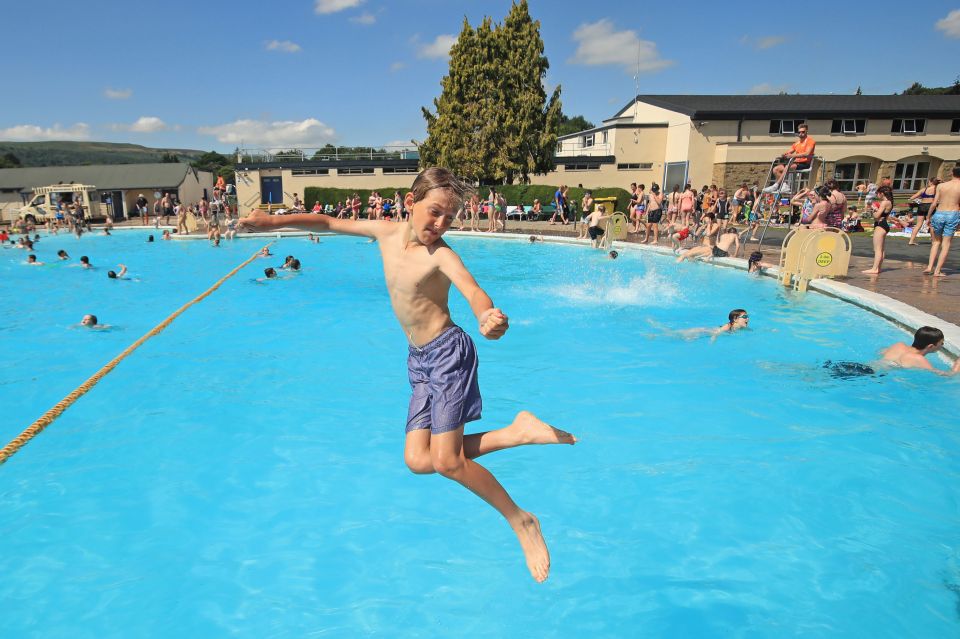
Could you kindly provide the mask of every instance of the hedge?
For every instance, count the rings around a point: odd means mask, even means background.
[[[325,205],[341,202],[355,193],[359,195],[364,211],[369,194],[375,190],[380,192],[384,197],[391,198],[396,190],[403,194],[410,190],[393,187],[382,187],[375,189],[353,189],[318,187],[306,187],[303,197],[305,206],[309,210],[318,201]],[[504,196],[509,206],[520,205],[532,205],[535,198],[539,199],[543,205],[552,205],[557,186],[520,184],[522,185],[498,185],[494,187]],[[567,198],[578,206],[586,190],[591,190],[594,197],[617,197],[616,211],[626,212],[630,198],[629,192],[621,188],[600,188],[588,189],[569,187]],[[486,198],[490,186],[479,186],[477,191],[481,198]]]

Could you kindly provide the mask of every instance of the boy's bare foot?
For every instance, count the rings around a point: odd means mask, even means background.
[[[520,520],[513,527],[521,546],[529,570],[533,578],[539,583],[544,582],[548,577],[550,566],[550,560],[549,553],[542,535],[538,519],[530,513],[521,510]]]
[[[875,269],[867,269],[869,270],[864,270],[860,272],[863,274],[879,274],[880,272],[879,270]]]
[[[932,269],[928,268],[924,270],[923,269],[922,274],[930,275],[933,273]]]
[[[511,425],[506,428],[515,432],[518,442],[522,444],[575,444],[577,440],[575,436],[567,432],[555,428],[544,422],[528,411],[520,411]]]
[[[935,277],[946,277],[946,274],[938,271],[932,274],[934,278]]]

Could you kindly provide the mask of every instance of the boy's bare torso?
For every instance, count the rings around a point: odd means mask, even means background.
[[[452,325],[448,304],[451,280],[439,269],[445,253],[452,257],[452,249],[441,239],[429,246],[409,241],[409,230],[407,224],[396,224],[378,241],[383,263],[384,276],[394,312],[412,346],[422,346],[436,337],[446,328]]]

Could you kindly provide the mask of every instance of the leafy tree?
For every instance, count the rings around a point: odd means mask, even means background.
[[[960,77],[958,77],[953,84],[947,87],[924,87],[920,82],[915,82],[907,89],[902,93],[905,95],[960,95]]]
[[[494,26],[491,18],[486,16],[474,30],[465,17],[459,38],[451,49],[448,74],[441,80],[442,93],[434,101],[435,112],[421,109],[427,124],[428,138],[420,148],[421,167],[442,165],[482,183],[511,183],[517,179],[527,183],[530,173],[543,173],[553,168],[553,157],[560,116],[560,88],[556,88],[548,102],[543,84],[548,65],[539,31],[539,23],[530,18],[526,0],[522,0],[512,5],[504,24]]]
[[[179,159],[177,155],[171,152],[166,152],[161,156],[160,163],[179,163]]]
[[[20,159],[15,155],[11,152],[7,152],[0,156],[0,168],[18,168],[22,166]]]
[[[199,170],[207,171],[217,176],[221,175],[228,181],[232,182],[235,170],[234,159],[223,155],[215,151],[210,151],[203,154],[193,162],[190,163],[190,166]]]
[[[596,126],[587,120],[582,115],[578,115],[571,117],[561,114],[559,124],[558,135],[566,135],[594,128]]]

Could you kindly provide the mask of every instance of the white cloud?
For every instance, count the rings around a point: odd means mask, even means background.
[[[568,62],[591,66],[612,64],[623,66],[627,71],[654,72],[673,65],[674,61],[661,59],[654,42],[640,39],[633,30],[614,31],[613,23],[608,19],[602,19],[594,23],[583,23],[573,32],[573,39],[578,42],[578,47]]]
[[[418,44],[417,56],[420,58],[448,58],[450,49],[457,41],[457,37],[450,34],[441,34],[436,37],[433,42],[424,44]]]
[[[270,40],[265,43],[266,50],[271,51],[278,51],[286,53],[295,53],[300,51],[301,49],[300,45],[287,40],[280,41],[276,40]]]
[[[740,38],[740,43],[754,48],[760,50],[765,50],[779,45],[784,43],[789,39],[785,36],[779,35],[774,35],[757,38],[747,35],[745,35]]]
[[[104,96],[109,99],[120,100],[125,100],[131,98],[133,93],[132,89],[115,89],[108,87],[104,89]]]
[[[395,72],[401,70],[407,66],[405,62],[399,61],[393,62],[390,66],[390,71]]]
[[[84,123],[77,123],[68,128],[61,128],[60,124],[55,124],[51,127],[47,128],[29,124],[17,125],[4,129],[0,129],[0,140],[15,141],[85,140],[90,138],[89,126]]]
[[[168,129],[168,125],[159,118],[152,116],[142,116],[131,124],[114,124],[110,127],[116,131],[125,131],[143,133],[151,133]]]
[[[362,4],[363,0],[315,0],[315,13],[320,14],[329,14],[356,7]]]
[[[371,25],[375,23],[377,18],[373,13],[365,12],[357,16],[349,18],[349,21],[357,24],[366,25]]]
[[[215,137],[221,143],[236,145],[241,144],[268,147],[317,147],[334,141],[336,136],[335,130],[312,117],[301,121],[278,121],[270,122],[258,120],[243,119],[220,125],[198,128],[198,133]]]
[[[960,38],[960,9],[956,9],[949,12],[947,16],[937,21],[934,27],[938,30],[943,31],[946,36],[952,38]]]
[[[789,87],[788,85],[773,85],[769,83],[761,83],[751,87],[747,92],[748,95],[764,95],[784,93],[788,91]]]

